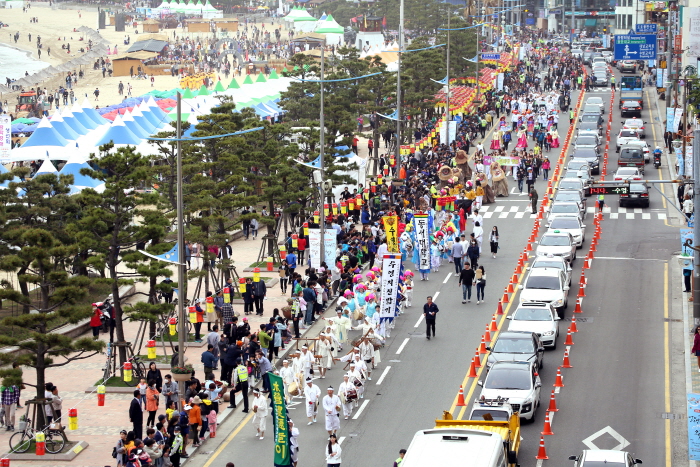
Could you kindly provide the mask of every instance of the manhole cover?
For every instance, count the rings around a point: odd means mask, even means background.
[[[682,319],[676,319],[668,318],[664,318],[663,321],[666,322],[682,322]]]

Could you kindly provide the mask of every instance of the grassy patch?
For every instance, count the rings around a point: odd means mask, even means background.
[[[254,262],[247,267],[251,268],[260,267],[262,272],[262,270],[266,270],[267,266],[267,262],[266,261],[263,261],[259,262]],[[277,262],[273,262],[273,269],[279,268],[281,264]]]
[[[168,330],[166,330],[164,336],[163,340],[166,342],[172,342],[177,343],[179,339],[178,338],[178,333],[171,335]],[[195,340],[195,335],[196,334],[192,333],[188,336],[187,342],[194,342]],[[202,335],[202,339],[206,333],[207,332],[203,332]],[[144,360],[147,361],[149,360]],[[168,362],[169,364],[169,359]]]
[[[151,362],[159,363],[164,364],[170,364],[170,361],[172,357],[172,355],[157,355],[155,359],[148,359],[147,355],[139,355],[140,360],[144,363],[147,368]]]
[[[120,376],[114,376],[110,377],[107,381],[103,383],[101,379],[97,381],[92,385],[96,386],[102,384],[107,387],[132,387],[127,384]]]

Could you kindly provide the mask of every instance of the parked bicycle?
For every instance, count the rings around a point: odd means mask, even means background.
[[[20,428],[24,424],[24,429],[16,432],[11,436],[9,441],[10,451],[14,453],[24,453],[28,451],[35,440],[37,433],[43,432],[45,436],[45,446],[46,452],[53,454],[61,453],[66,443],[66,439],[64,434],[60,429],[56,429],[53,423],[42,430],[34,430],[30,419],[26,417],[24,422],[20,422]]]
[[[131,381],[124,381],[127,385],[132,387],[138,384],[142,378],[146,378],[146,365],[140,360],[139,356],[135,355],[130,342],[122,344],[116,343],[108,343],[106,352],[107,356],[105,367],[103,369],[103,381],[107,381],[111,377],[116,375],[118,368],[117,364],[118,360],[118,348],[124,346],[127,350],[127,361],[132,364],[132,377]]]

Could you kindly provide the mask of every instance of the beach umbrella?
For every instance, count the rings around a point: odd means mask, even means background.
[[[113,123],[97,142],[94,146],[100,146],[112,142],[115,144],[124,145],[138,145],[142,139],[135,135],[125,124],[120,115],[117,115]]]

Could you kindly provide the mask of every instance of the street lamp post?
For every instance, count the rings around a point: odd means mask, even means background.
[[[399,25],[399,40],[398,44],[399,48],[398,57],[397,84],[397,94],[396,98],[397,114],[396,147],[395,149],[397,166],[400,168],[402,163],[400,148],[401,144],[401,130],[402,124],[401,105],[402,101],[401,94],[401,59],[404,48],[404,0],[400,0]]]
[[[319,167],[321,183],[319,185],[320,198],[319,209],[319,215],[320,249],[320,262],[325,261],[325,213],[324,209],[325,199],[325,178],[324,167],[325,133],[324,102],[324,63],[325,41],[321,46],[320,86],[320,131],[319,142],[320,148]]]

